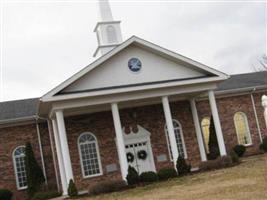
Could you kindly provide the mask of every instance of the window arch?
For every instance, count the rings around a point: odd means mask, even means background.
[[[18,146],[13,152],[13,161],[15,173],[17,188],[19,189],[23,189],[27,188],[26,168],[25,163],[25,147],[23,146]]]
[[[80,135],[78,139],[78,145],[80,160],[81,165],[82,169],[83,177],[88,178],[86,177],[91,177],[95,176],[102,175],[102,170],[99,151],[97,140],[95,136],[91,133],[84,133]]]
[[[252,142],[249,128],[248,123],[247,117],[245,113],[241,112],[236,112],[234,116],[234,122],[237,135],[239,144],[245,145],[249,145],[253,143]]]
[[[201,122],[202,133],[204,138],[204,141],[207,153],[209,153],[209,145],[208,147],[210,132],[209,130],[210,126],[210,118],[208,117],[204,117]]]
[[[183,158],[187,158],[187,154],[185,146],[184,138],[183,136],[182,127],[179,121],[174,119],[173,120],[173,124],[174,130],[176,141],[178,151],[179,155],[185,157]],[[170,143],[168,133],[167,125],[165,123],[165,130],[166,138],[168,146],[169,154],[172,161],[173,159]]]
[[[114,27],[115,26],[110,25],[106,27],[107,37],[108,42],[111,43],[115,43],[117,42],[117,38],[116,31]]]

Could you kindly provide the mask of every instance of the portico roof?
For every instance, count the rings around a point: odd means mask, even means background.
[[[83,97],[88,95],[90,96],[99,94],[102,95],[104,90],[111,90],[120,88],[128,88],[138,86],[143,86],[148,87],[154,84],[163,83],[175,82],[179,82],[187,80],[187,78],[183,79],[162,80],[158,81],[147,82],[135,84],[127,84],[108,87],[94,88],[89,90],[85,90],[72,92],[67,92],[63,90],[85,75],[89,73],[96,68],[105,62],[118,54],[131,45],[135,45],[167,59],[171,60],[184,65],[189,69],[195,70],[204,73],[206,77],[215,77],[214,81],[224,80],[228,78],[228,75],[188,58],[161,47],[145,40],[139,38],[135,36],[133,36],[127,40],[120,45],[98,59],[94,62],[83,69],[74,75],[52,90],[46,94],[41,98],[41,101],[46,102],[57,100],[65,100],[69,98],[75,98],[79,96],[72,93],[83,93]],[[96,91],[101,91],[103,92],[96,93]],[[201,76],[197,78],[205,78]],[[91,92],[90,94],[85,92]],[[122,90],[125,92],[126,90]]]

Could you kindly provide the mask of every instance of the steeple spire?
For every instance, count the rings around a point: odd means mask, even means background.
[[[94,58],[105,54],[117,46],[122,42],[122,36],[120,26],[120,21],[115,21],[113,18],[109,2],[108,0],[100,0],[98,1],[99,11],[99,20],[94,30],[94,32],[96,32],[98,42],[98,46],[94,54]]]

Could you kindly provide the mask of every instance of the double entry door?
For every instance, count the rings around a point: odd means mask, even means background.
[[[153,171],[155,170],[153,166],[153,155],[150,154],[152,154],[151,147],[148,142],[149,141],[141,141],[143,142],[139,142],[125,145],[127,161],[128,161],[128,165],[134,167],[139,174],[140,174],[143,172],[149,171]]]

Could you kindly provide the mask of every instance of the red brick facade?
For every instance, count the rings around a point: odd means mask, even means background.
[[[69,117],[65,119],[70,154],[75,182],[79,190],[87,190],[89,186],[101,180],[112,179],[121,179],[117,150],[115,140],[115,133],[111,111],[97,113],[80,116]],[[123,126],[136,123],[148,130],[151,134],[151,142],[156,170],[165,167],[169,167],[174,166],[170,160],[165,133],[165,120],[162,105],[153,105],[120,110],[121,121]],[[36,123],[32,124],[0,128],[0,188],[6,188],[12,190],[15,194],[14,199],[23,199],[21,195],[25,195],[25,191],[17,191],[12,158],[12,152],[18,145],[25,145],[26,141],[31,141],[35,154],[41,167],[41,162],[36,129]],[[217,104],[223,131],[226,148],[228,152],[238,143],[233,120],[234,113],[240,111],[246,113],[252,138],[253,145],[247,148],[247,155],[258,153],[258,149],[260,142],[250,95],[246,95],[216,98]],[[103,172],[102,176],[83,179],[80,163],[77,141],[79,135],[84,132],[90,132],[94,134],[98,141],[99,148]],[[188,158],[193,167],[197,167],[200,161],[200,155],[191,111],[189,101],[181,101],[171,103],[171,109],[173,118],[178,120],[181,124]],[[40,131],[46,170],[49,184],[55,187],[56,180],[48,129],[46,122],[40,125]],[[260,99],[263,93],[258,93],[254,95],[262,135],[267,136],[261,103]],[[197,101],[197,107],[200,121],[203,117],[210,116],[210,107],[207,100]],[[108,173],[105,166],[116,163],[117,171]],[[156,157],[163,154],[167,156],[167,161],[159,162]],[[131,117],[135,113],[136,118]]]

